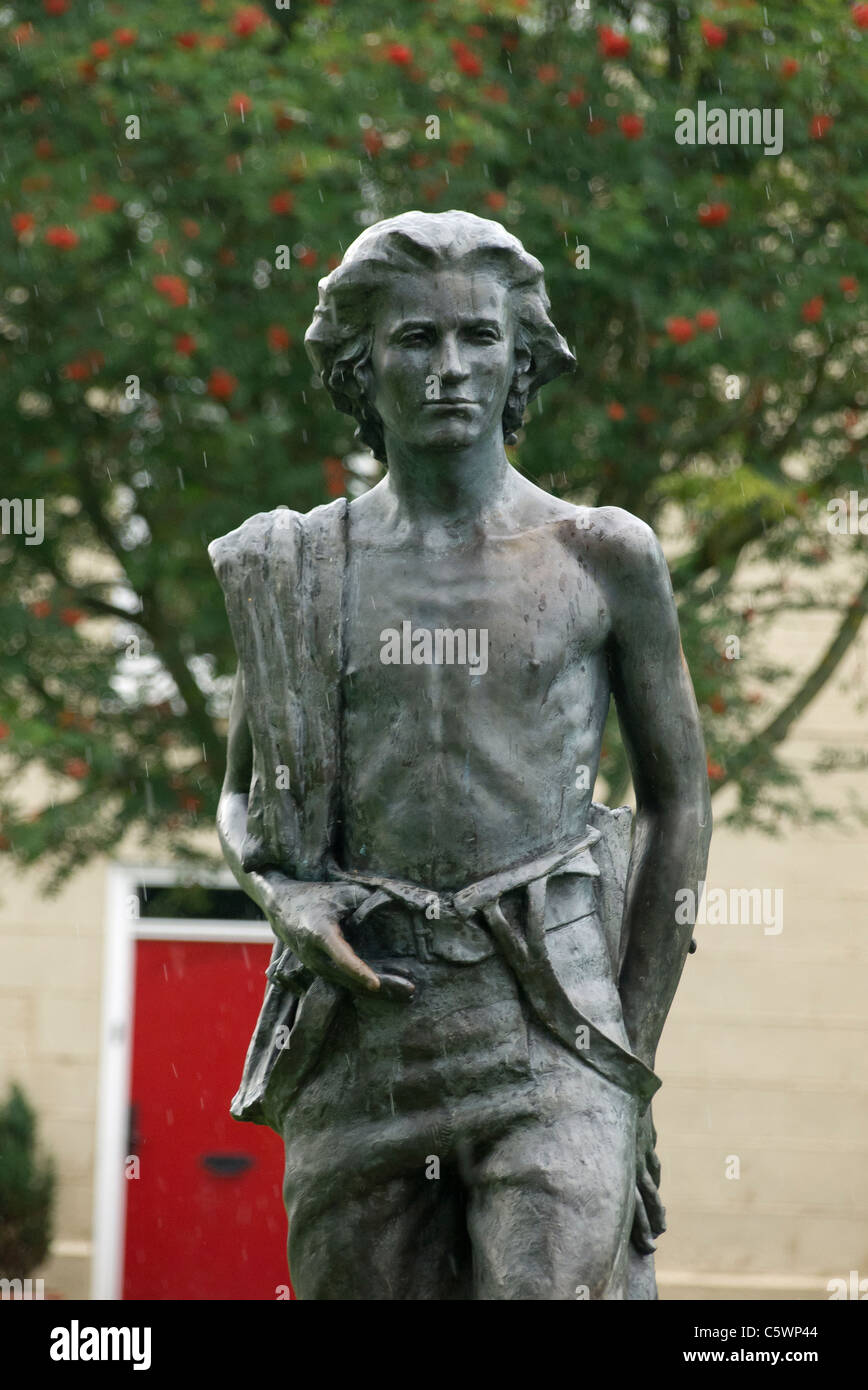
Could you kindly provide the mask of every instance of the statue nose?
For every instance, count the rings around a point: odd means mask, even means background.
[[[467,376],[467,371],[461,358],[457,344],[454,339],[445,339],[438,374],[442,382],[454,382]]]

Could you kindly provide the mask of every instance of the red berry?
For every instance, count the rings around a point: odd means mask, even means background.
[[[388,46],[386,50],[386,56],[389,61],[398,66],[406,66],[412,63],[412,52],[408,46],[396,43]]]
[[[617,123],[625,138],[633,140],[641,137],[644,131],[644,119],[640,115],[634,114],[623,114],[618,117]]]
[[[368,154],[373,157],[379,154],[382,149],[384,144],[383,137],[375,128],[371,127],[364,132],[363,139],[363,145]]]
[[[76,232],[65,226],[54,226],[47,229],[44,235],[44,239],[46,243],[57,248],[66,250],[71,249],[78,245],[79,238]]]
[[[674,316],[666,319],[665,324],[666,332],[673,341],[680,344],[686,343],[695,337],[696,329],[692,320],[683,316]]]
[[[718,48],[725,45],[727,38],[727,31],[723,28],[706,19],[702,19],[700,27],[703,39],[706,45],[711,48]]]
[[[155,290],[176,307],[185,307],[188,303],[189,296],[186,282],[180,275],[164,274],[153,277],[152,283]]]
[[[611,58],[624,57],[629,53],[631,45],[629,38],[616,32],[608,26],[598,26],[598,33],[599,39],[598,48],[602,56]]]
[[[287,330],[281,325],[272,324],[268,327],[267,334],[267,339],[270,350],[276,353],[284,351],[288,349],[291,343],[291,337]]]
[[[292,213],[294,206],[294,195],[289,191],[283,191],[272,195],[269,201],[269,205],[272,212],[276,214],[288,214]]]
[[[228,400],[234,393],[238,385],[238,380],[233,374],[224,368],[217,367],[213,369],[210,375],[208,385],[208,393],[217,400]]]
[[[248,37],[257,31],[260,27],[268,22],[268,17],[259,5],[242,6],[236,13],[231,24],[233,32],[240,37]]]
[[[731,210],[730,204],[723,202],[701,204],[697,211],[697,219],[702,226],[714,226],[723,224],[728,220]]]
[[[344,495],[345,489],[345,480],[342,460],[338,457],[330,456],[323,459],[323,469],[326,480],[326,489],[329,496],[336,497]]]
[[[804,302],[801,308],[801,316],[804,322],[809,323],[815,323],[821,319],[824,311],[824,301],[822,296],[815,296]]]
[[[456,56],[456,64],[460,71],[465,75],[473,77],[481,76],[483,69],[483,65],[479,57],[469,50],[464,50]]]

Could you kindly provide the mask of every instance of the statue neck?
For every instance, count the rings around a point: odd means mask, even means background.
[[[512,471],[500,438],[478,442],[464,449],[438,450],[411,449],[387,437],[388,482],[400,513],[414,524],[474,523],[497,507],[507,492]]]

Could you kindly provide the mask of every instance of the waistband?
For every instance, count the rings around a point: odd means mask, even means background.
[[[538,880],[568,873],[599,877],[600,871],[589,851],[601,837],[599,830],[589,827],[580,838],[473,882],[458,890],[444,892],[387,876],[341,869],[333,859],[326,860],[326,871],[330,880],[356,883],[372,890],[372,895],[348,918],[347,927],[359,926],[370,914],[390,901],[399,902],[410,908],[429,913],[436,907],[438,921],[455,916],[465,922],[510,891],[523,888]]]
[[[418,912],[436,902],[468,924],[478,912],[487,931],[516,977],[537,1017],[573,1052],[596,1071],[637,1098],[642,1113],[661,1083],[652,1070],[630,1051],[603,1032],[575,1006],[555,972],[544,945],[544,919],[548,880],[559,873],[585,873],[596,878],[601,874],[589,851],[602,836],[598,830],[589,827],[581,838],[472,883],[455,892],[444,893],[388,877],[343,870],[333,861],[326,861],[326,874],[331,880],[357,883],[372,890],[371,895],[351,916],[345,926],[362,923],[374,910],[395,901]],[[519,887],[526,893],[526,921],[519,927],[504,915],[501,898]]]

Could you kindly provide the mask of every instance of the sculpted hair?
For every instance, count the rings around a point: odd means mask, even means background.
[[[368,365],[373,341],[373,301],[390,277],[405,274],[415,276],[450,266],[492,274],[509,290],[516,317],[516,346],[530,353],[528,368],[516,370],[502,416],[505,441],[513,442],[529,402],[544,384],[576,366],[575,359],[549,317],[550,304],[544,286],[543,267],[502,224],[457,210],[434,215],[413,211],[379,222],[364,231],[348,248],[339,267],[318,283],[319,301],[304,340],[307,351],[337,409],[356,418],[358,436],[385,462],[385,444],[381,419],[370,402]]]

